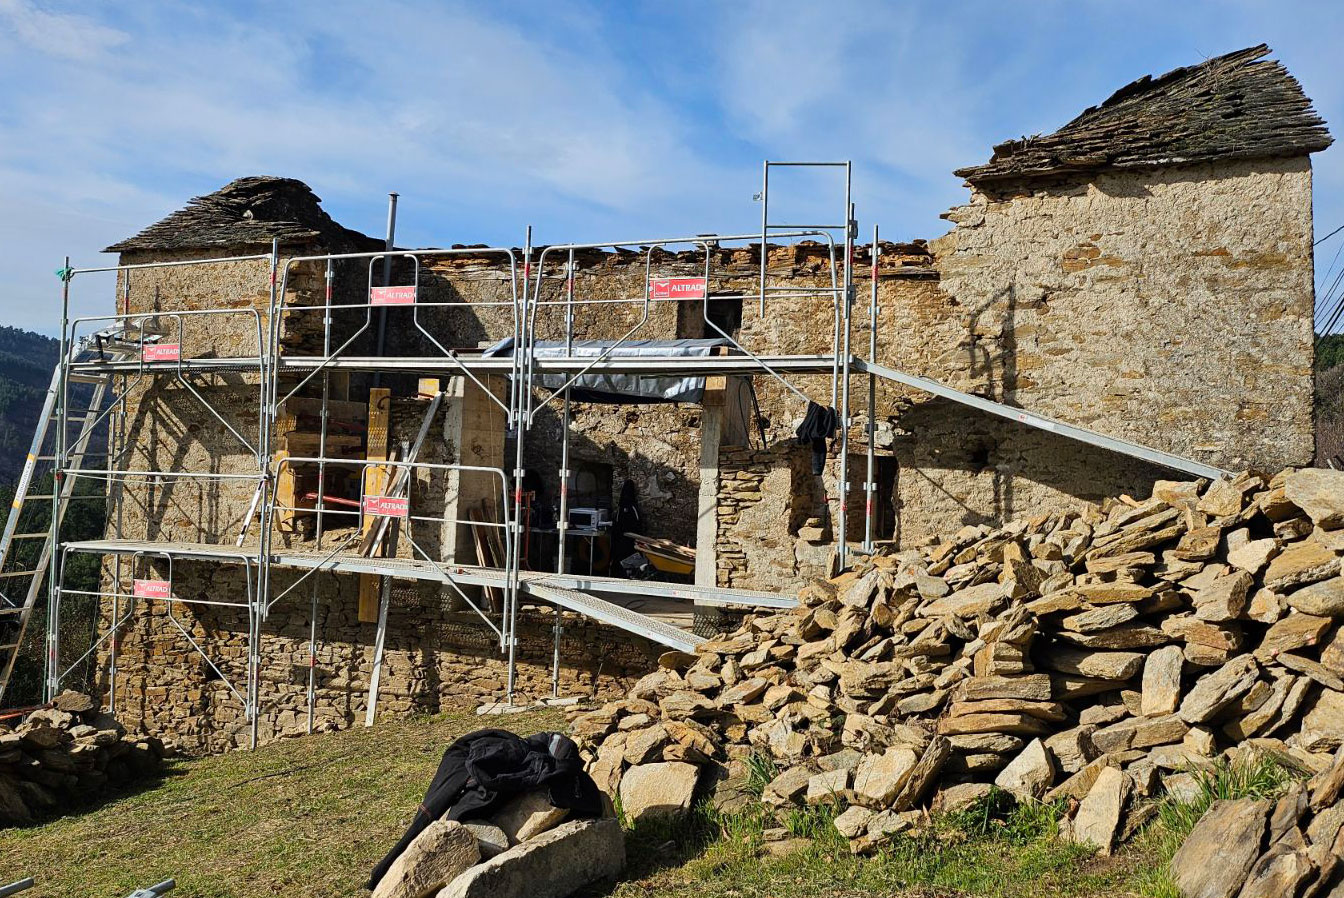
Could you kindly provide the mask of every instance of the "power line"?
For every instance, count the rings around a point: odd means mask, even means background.
[[[1341,225],[1333,230],[1328,234],[1313,243],[1313,246],[1316,246],[1343,230],[1344,230],[1344,225]]]

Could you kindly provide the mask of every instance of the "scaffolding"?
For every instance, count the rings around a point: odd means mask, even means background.
[[[382,577],[366,724],[375,716],[393,578],[442,584],[493,632],[507,665],[506,700],[515,700],[519,609],[525,601],[554,609],[553,690],[558,695],[562,610],[572,611],[678,650],[692,651],[702,638],[622,606],[621,597],[638,594],[729,608],[788,608],[795,600],[769,592],[572,574],[567,563],[573,393],[589,376],[767,376],[797,400],[835,410],[840,474],[827,488],[841,560],[874,549],[874,423],[878,377],[1195,476],[1219,477],[1216,468],[1059,422],[886,367],[878,362],[878,231],[873,228],[867,359],[855,355],[851,340],[856,306],[855,256],[858,226],[851,197],[851,163],[765,162],[762,174],[760,232],[744,234],[680,236],[534,246],[530,227],[520,248],[389,249],[377,252],[282,257],[277,242],[263,255],[81,269],[63,268],[61,359],[54,385],[56,484],[102,481],[113,504],[104,539],[75,541],[64,538],[55,504],[50,532],[44,693],[54,696],[75,665],[105,649],[110,701],[116,701],[119,634],[140,602],[164,604],[168,620],[240,703],[253,746],[258,738],[262,625],[278,602],[298,600],[301,584],[310,587],[308,726],[313,724],[318,574],[374,574]],[[512,468],[422,461],[419,450],[444,394],[435,387],[417,440],[385,459],[350,459],[332,453],[332,377],[348,372],[462,377],[498,408],[511,442]],[[134,465],[126,428],[131,396],[167,379],[231,438],[249,465],[238,471],[159,469]],[[130,484],[150,490],[188,481],[251,491],[251,501],[235,539],[124,539],[121,495]],[[482,524],[430,508],[413,487],[417,479],[467,474],[495,482],[503,559],[498,566],[462,564],[418,540],[415,528]],[[139,270],[225,263],[255,265],[266,306],[132,313],[129,281]],[[524,478],[527,446],[539,413],[553,405],[560,417],[559,505],[556,574],[524,569]],[[710,303],[724,298],[756,301],[761,313],[792,302],[829,304],[829,352],[780,355],[717,324]],[[838,171],[844,182],[840,219],[804,225],[771,221],[770,175],[778,165]],[[727,353],[694,357],[623,352],[646,334],[655,307],[662,302],[698,306],[705,330],[723,342]],[[173,608],[196,603],[242,608],[247,618],[245,670],[237,682],[176,617]],[[496,259],[504,282],[499,299],[426,299],[421,270],[427,261]],[[579,295],[575,278],[581,256],[594,251],[640,254],[643,288],[637,296],[601,298]],[[106,465],[88,465],[82,452],[90,430],[70,439],[71,384],[115,377],[120,387],[96,414],[111,430]],[[867,447],[861,547],[849,544],[851,379],[867,374]],[[178,559],[233,564],[243,569],[246,594],[225,599],[180,598],[173,588],[173,565]],[[767,262],[771,240],[810,240],[825,248],[829,271],[819,286],[773,284]],[[75,663],[61,659],[61,604],[75,595],[107,604],[107,627]],[[459,349],[440,324],[453,313],[500,314],[510,334],[507,353]],[[116,315],[70,318],[72,282],[95,272],[115,273],[125,289],[124,309]],[[288,401],[317,399],[318,438],[313,454],[276,453],[277,424]],[[620,305],[634,320],[624,332],[595,351],[580,351],[575,332],[579,308]],[[729,278],[715,267],[725,247],[759,248],[756,291],[712,292],[711,283]],[[246,425],[225,415],[198,380],[228,376],[256,398],[256,412]],[[383,331],[386,311],[410,311],[407,331],[422,354],[370,353],[370,337]],[[84,552],[112,560],[97,591],[76,591],[64,581],[71,557]],[[204,321],[213,334],[231,327],[248,351],[224,358],[192,347]],[[325,294],[317,304],[290,302],[290,284],[300,265],[324,271]],[[287,346],[287,323],[320,319],[320,349]],[[317,472],[312,505],[277,487],[299,468]],[[299,548],[278,539],[281,525],[299,513],[312,517],[314,532]],[[337,299],[337,272],[356,265],[361,274],[358,302]],[[333,477],[359,482],[357,499],[334,500],[326,486]],[[541,353],[539,314],[556,316],[564,329]],[[496,609],[464,587],[488,587],[503,597]],[[695,259],[692,276],[671,276],[662,265],[676,257],[680,273]],[[99,352],[107,333],[115,333],[121,355]],[[168,579],[139,576],[152,560]],[[274,575],[282,569],[298,577],[283,588]],[[503,377],[509,387],[499,396],[488,381]]]

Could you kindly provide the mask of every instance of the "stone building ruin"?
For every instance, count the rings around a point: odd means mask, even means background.
[[[668,648],[608,609],[595,619],[570,593],[601,593],[610,604],[690,635],[755,606],[783,607],[807,579],[833,573],[841,528],[851,550],[878,541],[906,549],[959,526],[993,525],[1123,494],[1146,497],[1171,468],[875,375],[870,422],[867,373],[852,372],[845,489],[839,438],[828,441],[820,476],[796,434],[808,398],[831,392],[837,269],[854,282],[853,355],[967,394],[1190,461],[1179,474],[1310,465],[1313,455],[1313,297],[1311,156],[1332,141],[1299,85],[1262,45],[1130,84],[1054,133],[998,145],[988,163],[956,170],[971,192],[938,239],[853,245],[852,265],[815,235],[777,242],[702,238],[667,247],[492,248],[398,251],[331,220],[307,185],[288,178],[242,177],[118,244],[117,319],[141,357],[106,368],[122,381],[112,449],[121,471],[180,473],[111,477],[108,539],[70,548],[103,557],[101,684],[121,720],[202,751],[268,738],[364,720],[375,691],[380,712],[438,711],[501,700],[511,678],[516,700],[620,691]],[[694,549],[692,574],[612,585],[633,546],[619,531],[591,538],[553,535],[560,498],[593,520],[619,516],[623,484],[638,499],[644,536]],[[513,520],[522,571],[554,571],[560,541],[568,554],[564,582],[522,575],[512,679],[506,655],[509,582],[478,570],[503,568]],[[664,366],[600,368],[563,402],[556,388],[630,333]],[[517,360],[519,284],[532,293],[533,338],[551,359],[528,373]],[[526,391],[535,409],[517,478],[512,409]],[[396,492],[413,510],[396,531],[363,503]],[[679,376],[668,359],[681,351],[689,384],[677,401],[649,401]],[[652,284],[690,284],[690,301],[645,302]],[[509,517],[518,490],[529,493],[526,522]]]

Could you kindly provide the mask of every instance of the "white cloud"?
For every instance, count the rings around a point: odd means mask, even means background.
[[[426,2],[270,4],[246,15],[233,5],[190,6],[158,0],[106,7],[0,0],[0,202],[22,212],[0,221],[0,240],[14,262],[0,269],[0,319],[50,331],[50,271],[67,251],[87,265],[100,249],[237,175],[278,173],[308,180],[343,224],[378,232],[387,190],[403,193],[400,234],[406,242],[521,242],[524,224],[537,224],[539,241],[753,229],[760,158],[853,158],[858,211],[865,235],[874,220],[890,238],[935,237],[946,227],[937,214],[966,196],[951,169],[984,160],[997,140],[1056,127],[1130,78],[1258,41],[1264,18],[1246,5],[1209,24],[1206,8],[1163,12],[1164,34],[1148,25],[1161,6],[1140,15],[1109,6],[1044,0],[1027,6],[972,0],[954,9],[864,0],[829,5],[790,0],[676,7],[569,3],[559,8]],[[1325,7],[1274,23],[1267,38],[1329,117],[1344,104],[1332,66],[1336,28]],[[1336,223],[1344,150],[1316,156],[1321,233]],[[799,186],[801,213],[836,217],[836,191],[819,183]]]
[[[129,36],[123,32],[99,23],[85,15],[51,12],[28,0],[0,0],[0,24],[9,29],[26,44],[46,54],[70,60],[91,60],[109,49],[126,42]]]

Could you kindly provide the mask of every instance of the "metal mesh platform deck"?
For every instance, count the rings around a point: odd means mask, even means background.
[[[771,593],[649,581],[525,571],[520,573],[520,588],[538,601],[565,608],[682,651],[691,651],[702,639],[690,632],[594,595],[601,592],[616,597],[685,600],[712,607],[785,609],[797,606],[794,598]],[[317,552],[280,551],[272,554],[273,565],[304,570],[321,569],[341,573],[362,573],[463,585],[502,587],[508,582],[506,570],[476,566],[438,565],[422,560],[403,558],[377,558]],[[105,539],[66,543],[67,551],[96,554],[142,555],[211,562],[256,565],[260,561],[256,548],[190,543]]]

